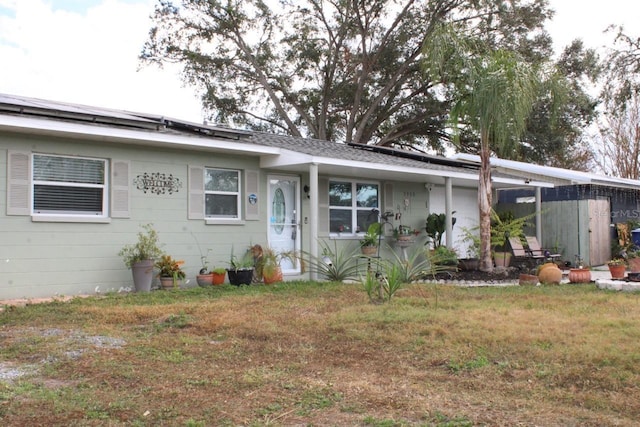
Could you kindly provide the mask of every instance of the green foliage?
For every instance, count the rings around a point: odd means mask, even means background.
[[[360,246],[378,246],[380,238],[382,231],[381,223],[376,222],[371,224],[370,224],[367,231],[360,242]]]
[[[491,214],[492,223],[491,224],[491,246],[493,251],[504,250],[508,247],[508,239],[511,237],[515,237],[523,239],[525,237],[524,230],[525,227],[530,225],[529,221],[536,216],[536,212],[515,219],[512,212],[506,212],[498,213],[492,209]]]
[[[358,272],[356,258],[359,254],[359,249],[351,245],[345,245],[339,249],[335,240],[332,249],[326,241],[320,241],[321,255],[316,257],[308,253],[303,254],[307,261],[309,271],[314,272],[329,281],[340,281],[351,280],[357,278]]]
[[[371,302],[380,303],[385,301],[389,302],[405,282],[405,272],[402,266],[398,264],[389,262],[384,262],[380,265],[383,267],[382,272],[367,271],[366,275],[360,279],[361,283]]]
[[[250,251],[247,250],[241,257],[236,256],[232,246],[229,262],[229,270],[239,270],[253,268],[254,266],[254,261]]]
[[[432,264],[451,266],[457,266],[458,262],[456,251],[445,246],[438,246],[431,255],[430,260]]]
[[[141,60],[151,63],[178,63],[182,65],[185,81],[200,88],[204,106],[213,116],[214,121],[265,131],[269,130],[324,139],[360,143],[428,145],[441,152],[449,134],[443,129],[450,104],[435,87],[439,81],[426,78],[420,69],[421,47],[437,44],[433,29],[437,22],[458,22],[460,32],[480,38],[492,49],[517,50],[531,62],[550,56],[550,39],[545,36],[544,23],[551,13],[546,2],[539,0],[533,1],[433,2],[374,0],[363,2],[304,0],[293,2],[265,2],[258,0],[231,2],[212,0],[182,2],[179,8],[167,1],[157,4],[149,37],[141,54]]]
[[[440,247],[442,243],[442,237],[446,230],[446,213],[435,214],[437,213],[431,213],[426,220],[426,234],[431,238],[434,248]],[[456,222],[456,218],[452,216],[452,227]]]
[[[132,265],[140,261],[158,259],[163,253],[159,240],[158,232],[154,229],[152,223],[140,226],[145,230],[138,233],[138,241],[134,244],[128,244],[123,247],[119,253],[128,268],[132,268]]]

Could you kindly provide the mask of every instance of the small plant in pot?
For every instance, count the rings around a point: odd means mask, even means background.
[[[123,259],[126,266],[131,269],[133,274],[134,288],[136,292],[150,292],[153,274],[154,261],[162,256],[163,252],[160,245],[157,231],[154,229],[152,224],[141,225],[144,230],[138,233],[138,241],[133,244],[127,244],[120,250],[119,254]]]
[[[266,248],[263,252],[260,264],[261,271],[263,280],[265,284],[270,284],[282,281],[283,277],[282,270],[280,265],[283,255],[270,248]]]
[[[213,276],[211,272],[208,268],[208,262],[206,256],[202,255],[201,258],[202,267],[199,271],[198,275],[196,277],[197,282],[198,286],[205,287],[213,285]]]
[[[240,258],[235,255],[233,249],[232,250],[227,271],[229,282],[233,285],[238,286],[251,284],[254,272],[254,260],[249,251],[248,251]]]
[[[360,243],[361,250],[364,255],[372,256],[376,255],[378,250],[381,234],[381,224],[377,222],[370,224],[367,231],[364,235]]]
[[[478,230],[478,227],[471,229],[463,227],[461,232],[463,233],[462,242],[466,247],[466,252],[467,258],[459,258],[459,267],[461,270],[472,271],[478,270],[479,266],[480,250],[480,238]]]
[[[184,261],[179,261],[174,259],[169,255],[164,255],[155,263],[155,267],[159,269],[159,277],[163,288],[174,288],[178,287],[180,281],[184,279],[186,275],[185,274],[181,267],[184,263]]]
[[[227,270],[222,267],[218,267],[211,270],[210,273],[212,277],[212,285],[219,285],[223,284],[226,276]]]

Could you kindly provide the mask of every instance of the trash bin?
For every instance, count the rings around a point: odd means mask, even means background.
[[[631,233],[632,241],[634,245],[635,246],[640,248],[640,228],[638,228],[631,231]]]

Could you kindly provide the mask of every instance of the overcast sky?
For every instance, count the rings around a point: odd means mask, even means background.
[[[193,90],[182,86],[177,68],[165,68],[161,70],[154,66],[141,67],[137,58],[151,25],[149,17],[157,0],[0,0],[0,93],[11,94],[163,115],[198,122],[203,121],[199,102]],[[640,36],[637,22],[640,18],[640,0],[550,0],[551,5],[558,13],[547,26],[558,46],[563,46],[576,38],[582,38],[587,46],[599,48],[610,43],[612,36],[602,35],[609,24],[625,25],[631,35]]]

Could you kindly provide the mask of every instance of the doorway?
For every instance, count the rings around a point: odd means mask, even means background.
[[[268,239],[269,247],[279,253],[298,253],[300,249],[300,201],[299,196],[300,178],[291,176],[268,175],[268,216],[269,220]],[[280,264],[284,275],[296,275],[301,273],[300,263],[289,259],[283,259]]]

